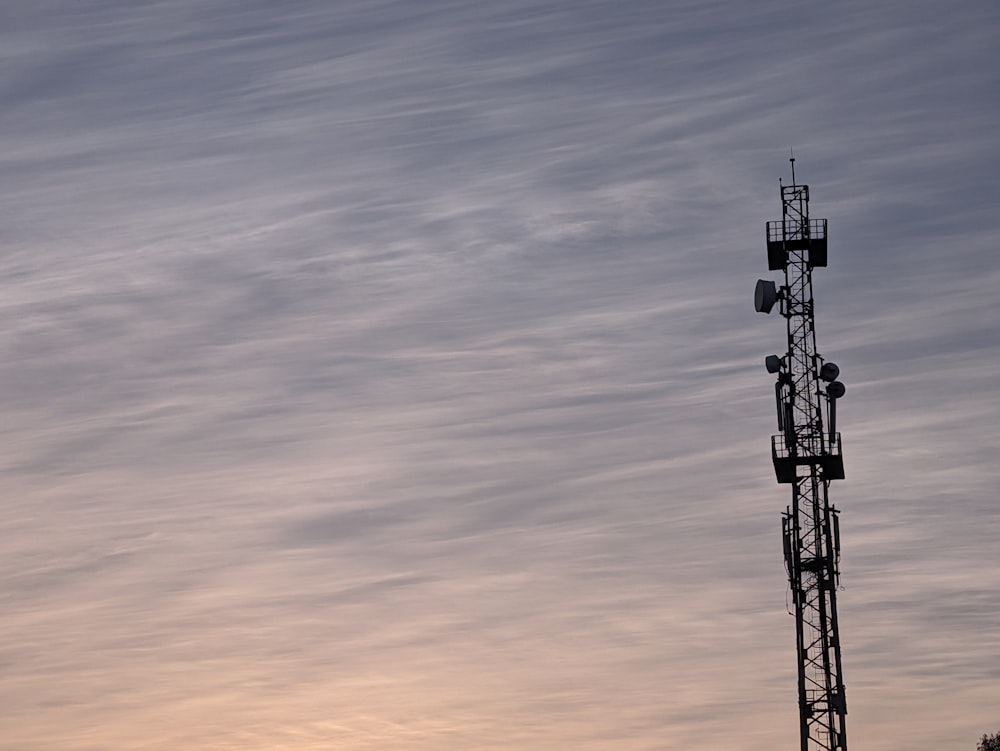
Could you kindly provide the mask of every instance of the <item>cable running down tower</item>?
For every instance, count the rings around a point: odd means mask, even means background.
[[[809,219],[809,186],[795,184],[795,158],[791,158],[792,185],[780,185],[783,210],[782,220],[766,223],[766,239],[769,270],[784,272],[784,283],[780,288],[773,281],[758,280],[755,291],[755,310],[769,314],[775,306],[786,320],[787,351],[784,356],[770,355],[764,359],[767,371],[777,376],[775,388],[778,433],[771,438],[773,463],[778,483],[791,484],[792,502],[782,516],[783,548],[795,615],[801,751],[846,751],[846,705],[842,671],[836,597],[839,580],[840,549],[838,511],[828,502],[830,481],[845,478],[840,435],[836,430],[836,403],[845,392],[836,364],[824,360],[816,351],[812,281],[812,269],[827,266],[827,219]]]

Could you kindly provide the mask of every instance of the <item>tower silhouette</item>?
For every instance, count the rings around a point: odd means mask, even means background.
[[[840,435],[836,430],[836,403],[846,393],[835,364],[825,361],[816,351],[812,281],[812,269],[827,266],[827,220],[809,217],[809,187],[795,183],[795,158],[791,159],[792,185],[780,185],[783,219],[766,223],[766,244],[769,270],[784,272],[784,283],[780,287],[772,281],[758,280],[755,291],[755,310],[769,314],[776,306],[786,321],[787,351],[784,356],[772,355],[765,358],[765,368],[777,377],[775,388],[778,433],[771,438],[773,464],[778,483],[791,485],[792,500],[782,517],[783,549],[795,616],[801,751],[846,751],[846,711],[837,610],[840,551],[838,511],[829,502],[830,482],[845,477]]]

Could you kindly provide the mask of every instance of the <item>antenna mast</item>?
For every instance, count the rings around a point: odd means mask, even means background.
[[[769,314],[776,304],[787,325],[787,351],[784,356],[770,355],[764,360],[767,371],[777,376],[775,387],[778,434],[772,437],[772,458],[778,483],[791,485],[792,501],[782,517],[784,559],[789,579],[796,622],[801,751],[847,751],[845,720],[847,714],[842,670],[836,596],[839,579],[840,542],[838,510],[828,502],[830,481],[845,478],[840,435],[836,430],[836,401],[845,394],[845,386],[838,380],[839,368],[816,353],[812,269],[827,266],[827,220],[809,218],[809,186],[796,184],[792,156],[792,185],[780,185],[783,219],[765,224],[769,270],[784,272],[784,285],[778,288],[774,281],[758,280],[755,295],[755,310]]]

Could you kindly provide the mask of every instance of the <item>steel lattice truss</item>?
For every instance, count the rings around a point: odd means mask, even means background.
[[[779,434],[772,437],[772,453],[778,482],[792,485],[792,502],[783,516],[783,544],[796,622],[801,751],[846,751],[846,706],[842,671],[836,597],[839,580],[839,528],[837,511],[829,502],[829,482],[844,477],[839,434],[835,432],[836,399],[843,395],[844,386],[835,380],[840,370],[831,363],[825,363],[816,351],[812,286],[812,268],[826,265],[826,220],[810,220],[808,186],[782,186],[783,220],[767,224],[768,257],[771,270],[784,269],[784,284],[778,291],[772,282],[758,282],[757,310],[768,313],[776,301],[787,323],[787,354],[768,358],[768,370],[779,377],[775,389]]]

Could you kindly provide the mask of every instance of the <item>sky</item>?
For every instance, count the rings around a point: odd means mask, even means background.
[[[830,490],[842,514],[842,590],[838,593],[851,748],[867,751],[967,749],[1000,726],[1000,431],[996,430],[1000,324],[997,203],[1000,7],[993,0],[842,2],[700,0],[285,0],[10,0],[0,6],[0,743],[1,751],[317,751],[687,751],[795,749],[798,737],[794,637],[781,551],[780,514],[791,499],[770,466],[774,391],[762,359],[785,348],[784,320],[753,313],[753,285],[768,273],[763,223],[780,217],[779,183],[794,147],[798,180],[811,186],[813,216],[829,219],[830,266],[815,272],[818,351],[840,365],[847,391],[839,412],[847,476]]]

